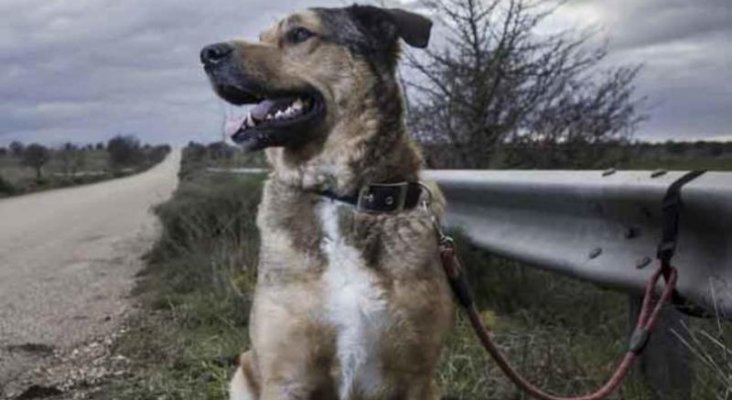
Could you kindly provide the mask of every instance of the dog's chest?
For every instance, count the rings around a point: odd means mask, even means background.
[[[378,354],[379,341],[390,322],[385,290],[378,285],[378,278],[374,271],[368,268],[361,251],[349,244],[340,227],[339,208],[348,206],[329,200],[323,200],[318,206],[318,216],[323,234],[321,249],[326,258],[327,265],[323,278],[326,302],[325,307],[325,320],[336,328],[337,336],[337,355],[341,371],[340,394],[341,399],[347,399],[356,391],[367,394],[378,389],[381,382]]]

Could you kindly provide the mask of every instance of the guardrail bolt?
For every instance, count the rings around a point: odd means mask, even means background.
[[[602,174],[603,177],[609,176],[614,174],[615,172],[616,174],[616,169],[612,168],[605,170]]]
[[[589,257],[590,259],[594,259],[596,258],[602,254],[602,248],[599,247],[594,249],[589,253]]]
[[[649,265],[650,264],[652,260],[651,258],[646,256],[636,261],[636,268],[638,269],[642,269]]]
[[[632,239],[637,237],[640,236],[640,229],[636,227],[628,227],[625,231],[623,236],[627,239]]]
[[[660,170],[656,170],[651,173],[651,178],[656,178],[664,175],[668,172],[666,170],[658,169]]]

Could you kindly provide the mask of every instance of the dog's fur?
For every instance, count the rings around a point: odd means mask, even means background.
[[[392,214],[358,212],[353,206],[323,197],[313,192],[327,190],[343,195],[353,193],[365,184],[420,180],[421,155],[405,131],[403,98],[396,76],[400,39],[418,47],[425,47],[430,25],[424,18],[399,10],[354,6],[336,9],[311,9],[289,16],[261,34],[259,43],[234,42],[236,72],[272,90],[293,90],[312,86],[322,95],[327,111],[317,126],[297,133],[305,139],[296,146],[271,147],[266,150],[272,171],[264,189],[257,219],[262,241],[256,291],[250,321],[251,350],[243,354],[230,387],[233,400],[439,399],[435,376],[442,344],[452,323],[454,310],[450,290],[440,265],[435,233],[428,213],[420,207]],[[305,27],[316,36],[296,45],[285,42],[292,27]],[[434,187],[437,212],[441,213],[441,197]],[[217,77],[210,73],[216,87]]]

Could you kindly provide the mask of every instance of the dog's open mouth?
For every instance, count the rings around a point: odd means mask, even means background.
[[[296,145],[306,139],[302,134],[320,120],[324,113],[324,105],[321,97],[315,90],[295,94],[277,95],[262,97],[251,95],[241,96],[231,103],[242,105],[249,105],[248,110],[242,110],[245,114],[226,118],[224,129],[226,137],[245,149],[251,151],[273,146],[289,146]],[[221,96],[228,100],[226,96]]]

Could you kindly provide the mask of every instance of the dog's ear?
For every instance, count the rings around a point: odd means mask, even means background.
[[[429,42],[432,25],[432,21],[422,15],[395,8],[385,10],[391,17],[398,30],[399,36],[408,44],[413,47],[422,48],[426,48]]]
[[[355,20],[368,32],[380,41],[382,46],[387,46],[401,37],[409,46],[420,48],[426,48],[429,42],[432,25],[432,21],[424,16],[401,9],[393,8],[389,9],[372,6],[368,6],[352,5],[350,10]]]

